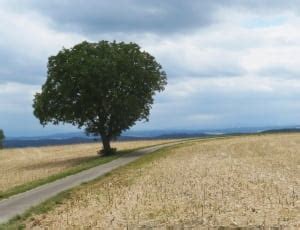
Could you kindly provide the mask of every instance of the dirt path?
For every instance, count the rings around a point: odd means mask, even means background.
[[[48,199],[56,195],[61,192],[69,189],[79,185],[86,182],[93,180],[119,167],[127,164],[136,160],[146,154],[151,153],[162,148],[178,144],[180,143],[176,142],[175,143],[171,143],[145,148],[123,156],[117,159],[110,162],[81,172],[47,184],[40,186],[36,188],[20,194],[16,195],[4,200],[0,201],[0,224],[8,221],[12,218],[23,213],[31,207],[35,206]]]

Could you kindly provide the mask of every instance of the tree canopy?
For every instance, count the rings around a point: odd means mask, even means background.
[[[101,41],[97,43],[90,43],[85,41],[69,49],[64,48],[57,55],[49,57],[48,64],[47,80],[42,87],[41,93],[36,93],[33,105],[34,109],[34,114],[40,121],[43,126],[49,123],[57,124],[61,123],[70,123],[79,127],[85,127],[87,134],[100,135],[103,143],[104,153],[108,153],[111,150],[110,145],[110,140],[120,135],[123,131],[128,129],[138,121],[143,120],[148,121],[150,110],[153,103],[155,93],[162,91],[167,83],[167,77],[160,64],[148,53],[142,50],[137,44],[133,43],[115,42]]]

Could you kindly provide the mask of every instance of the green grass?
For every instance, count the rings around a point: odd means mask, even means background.
[[[95,183],[105,177],[107,177],[114,173],[116,173],[121,170],[123,170],[127,168],[131,168],[136,169],[140,168],[152,161],[160,158],[165,157],[169,154],[171,149],[187,146],[192,144],[196,141],[200,139],[190,139],[182,143],[183,142],[174,143],[174,145],[167,147],[163,147],[163,148],[152,153],[146,155],[133,162],[112,171],[90,182],[86,182],[81,185],[61,193],[36,206],[31,208],[21,215],[16,216],[7,223],[3,224],[0,224],[0,230],[21,229],[25,229],[24,221],[30,218],[34,215],[42,214],[50,211],[54,209],[56,205],[63,203],[63,200],[68,199],[74,191],[80,187],[89,185],[90,184]]]

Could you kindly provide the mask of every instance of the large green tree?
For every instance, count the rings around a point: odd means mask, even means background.
[[[137,121],[144,120],[148,121],[149,114],[155,93],[162,91],[167,83],[166,73],[162,70],[162,66],[148,53],[144,51],[136,44],[132,43],[100,41],[96,43],[83,42],[69,49],[63,49],[55,56],[51,56],[48,61],[48,68],[47,79],[45,83],[42,87],[41,93],[36,93],[33,106],[35,116],[39,119],[42,125],[50,123],[56,124],[63,123],[70,123],[79,127],[84,127],[87,133],[101,136],[103,147],[102,154],[107,154],[111,152],[110,141],[135,124]]]
[[[2,129],[0,129],[0,149],[4,148],[3,147],[3,142],[5,138],[5,137],[4,133]]]

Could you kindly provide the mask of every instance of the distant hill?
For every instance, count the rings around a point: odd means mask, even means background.
[[[4,141],[4,147],[6,148],[29,147],[52,146],[50,145],[63,145],[70,144],[89,143],[98,142],[100,141],[99,137],[90,137],[86,136],[80,137],[68,137],[70,136],[66,134],[64,138],[59,137],[48,137],[36,138],[36,137],[31,139],[29,138],[19,138],[13,139],[15,138],[10,138]],[[152,136],[148,137],[144,136],[143,137],[129,136],[122,136],[117,139],[117,141],[139,140],[143,140],[166,139],[173,139],[199,137],[208,136],[210,136],[202,133],[197,134],[177,133],[173,133],[175,134],[169,133],[171,134],[166,134],[158,136]]]
[[[63,145],[68,144],[85,143],[89,143],[94,142],[96,141],[92,139],[82,138],[78,138],[74,137],[76,138],[58,139],[38,139],[34,140],[24,139],[26,140],[19,139],[15,140],[11,139],[7,140],[4,141],[4,147],[7,148],[29,147],[35,147],[53,145]]]
[[[277,126],[271,127],[242,127],[222,129],[208,130],[187,130],[183,129],[171,130],[130,130],[125,132],[122,136],[117,139],[118,141],[131,140],[139,140],[162,139],[189,138],[198,137],[206,137],[220,135],[240,135],[250,133],[265,133],[288,132],[300,132],[300,126],[283,127]],[[88,136],[83,132],[71,132],[69,133],[64,133],[54,134],[46,136],[24,137],[7,137],[4,143],[4,148],[23,147],[33,147],[53,145],[60,145],[82,143],[92,143],[100,140],[100,137]]]
[[[211,134],[199,133],[171,133],[169,134],[160,135],[154,138],[157,139],[173,139],[186,138],[201,137],[212,136]]]
[[[300,129],[298,128],[285,128],[283,129],[276,129],[266,130],[259,133],[295,133],[300,132]]]

